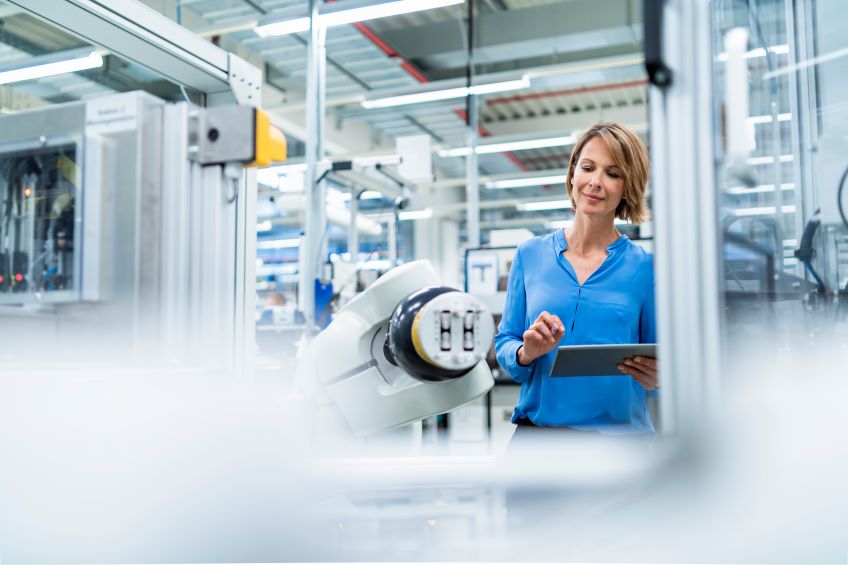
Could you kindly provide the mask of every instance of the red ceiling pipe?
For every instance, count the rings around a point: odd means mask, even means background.
[[[539,99],[551,97],[604,91],[639,86],[643,86],[647,84],[647,80],[632,81],[602,85],[595,86],[581,87],[546,92],[517,95],[495,98],[486,99],[486,105],[491,106],[505,104],[522,101]]]

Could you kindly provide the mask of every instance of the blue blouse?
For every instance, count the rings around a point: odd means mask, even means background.
[[[550,376],[557,349],[540,357],[528,366],[518,365],[516,354],[523,341],[523,334],[543,310],[559,317],[566,329],[559,345],[633,343],[654,343],[656,339],[654,296],[653,256],[634,244],[624,234],[607,248],[608,255],[599,268],[580,286],[572,266],[563,254],[567,247],[563,230],[528,240],[518,247],[510,272],[505,307],[495,340],[498,362],[514,380],[522,385],[512,421],[525,418],[540,426],[564,426],[607,433],[655,433],[647,407],[647,391],[629,376],[555,378]]]

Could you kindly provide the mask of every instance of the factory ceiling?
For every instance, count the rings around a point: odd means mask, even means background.
[[[568,136],[599,120],[617,120],[647,133],[647,96],[641,44],[641,2],[637,0],[474,0],[472,24],[469,28],[469,3],[332,28],[327,37],[327,90],[326,149],[334,155],[392,151],[396,137],[428,133],[435,147],[463,147],[466,142],[466,100],[458,99],[374,110],[363,109],[362,99],[388,93],[464,83],[469,72],[479,81],[529,77],[526,89],[480,95],[479,142],[492,138]],[[264,69],[266,82],[262,101],[290,137],[294,158],[306,134],[305,116],[306,33],[260,38],[253,30],[256,23],[304,9],[305,0],[143,0],[146,5]],[[152,71],[108,55],[103,68],[15,84],[16,102],[5,110],[90,97],[100,94],[141,88],[173,101],[182,97],[179,87],[161,79]],[[0,64],[8,66],[27,58],[85,46],[81,41],[23,13],[19,9],[0,3]],[[571,147],[562,146],[479,155],[480,175],[500,177],[563,169]],[[561,197],[561,189],[549,186],[485,191],[481,199]],[[463,158],[433,156],[437,181],[461,178],[466,172]],[[528,215],[528,228],[539,231],[539,213]],[[469,57],[469,33],[474,39]]]

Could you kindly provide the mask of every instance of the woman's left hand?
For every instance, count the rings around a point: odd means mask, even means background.
[[[647,390],[656,390],[659,386],[657,366],[656,358],[637,356],[635,357],[626,359],[617,367],[623,372],[633,377],[641,386]]]

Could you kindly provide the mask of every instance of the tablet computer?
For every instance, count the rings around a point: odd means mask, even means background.
[[[598,345],[586,345],[562,346],[558,348],[551,376],[558,377],[599,376],[624,375],[617,367],[625,358],[640,356],[656,358],[656,344],[602,344]]]

